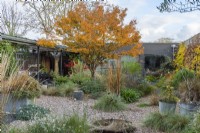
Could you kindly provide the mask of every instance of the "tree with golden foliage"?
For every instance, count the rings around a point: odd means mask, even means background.
[[[194,70],[198,73],[200,73],[200,46],[197,42],[197,44],[193,44],[188,46],[185,58],[185,66],[190,69]]]
[[[185,54],[187,49],[184,43],[181,43],[179,46],[176,56],[175,60],[174,61],[175,65],[177,70],[180,70],[184,65]]]
[[[91,72],[92,79],[94,77],[96,68],[101,64],[103,64],[106,58],[118,58],[123,55],[137,56],[143,52],[142,46],[140,42],[140,35],[136,28],[136,22],[134,19],[127,24],[124,23],[124,17],[125,19],[127,9],[121,9],[116,6],[111,6],[97,2],[92,3],[80,2],[75,7],[75,8],[67,13],[67,16],[61,18],[56,20],[55,27],[54,39],[49,40],[42,39],[38,41],[39,45],[47,45],[54,43],[55,45],[58,40],[63,44],[68,46],[70,51],[80,53],[83,61],[85,62]],[[43,44],[40,44],[42,42]]]

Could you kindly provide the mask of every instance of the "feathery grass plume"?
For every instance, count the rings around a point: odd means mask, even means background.
[[[113,69],[109,64],[108,71],[108,81],[107,79],[108,90],[109,92],[116,93],[118,95],[120,94],[120,90],[122,86],[123,82],[122,84],[123,80],[122,82],[122,76],[121,63],[118,59],[116,62],[116,68]]]
[[[7,103],[11,88],[12,83],[17,81],[15,79],[17,75],[17,71],[19,67],[18,67],[16,62],[14,61],[13,60],[13,53],[6,53],[8,52],[1,51],[0,54],[0,85],[1,83],[0,90],[1,94],[0,101],[0,125],[2,128],[4,116],[5,114],[4,110],[6,103]],[[11,68],[13,69],[10,69]]]
[[[112,92],[112,88],[113,90],[112,85],[113,87],[112,83],[114,79],[113,78],[113,72],[112,74],[113,70],[112,68],[109,63],[108,72],[108,78],[107,82],[108,86],[108,92]]]
[[[116,75],[116,92],[118,96],[120,93],[121,85],[122,75],[121,64],[119,63],[121,63],[118,59],[117,61],[116,64],[117,62]]]

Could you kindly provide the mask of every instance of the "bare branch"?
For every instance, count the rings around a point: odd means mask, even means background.
[[[19,10],[18,11],[17,3],[13,3],[9,5],[5,3],[7,2],[1,2],[0,5],[0,12],[1,16],[0,23],[1,23],[0,28],[0,32],[10,35],[15,36],[24,36],[30,29],[31,28],[27,27],[27,17],[25,13]]]
[[[29,26],[33,28],[37,31],[46,35],[46,38],[50,37],[49,36],[53,31],[54,24],[57,19],[55,19],[66,15],[68,10],[71,10],[73,6],[75,3],[67,1],[61,1],[57,2],[51,1],[52,2],[46,1],[30,1],[28,2],[24,2],[24,7],[29,16],[29,21],[32,23],[29,23]]]

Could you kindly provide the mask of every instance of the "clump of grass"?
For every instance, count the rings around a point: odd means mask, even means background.
[[[142,104],[138,104],[137,107],[141,107],[141,108],[150,106],[150,104],[146,103],[140,103]]]
[[[68,81],[68,82],[64,84],[60,84],[59,86],[53,87],[47,89],[43,89],[43,95],[56,96],[71,96],[73,92],[77,87],[78,85],[70,81]]]
[[[126,103],[132,103],[138,100],[141,96],[141,94],[135,90],[134,89],[124,88],[126,89],[122,89],[120,94],[122,98],[123,98]]]
[[[55,87],[51,87],[47,89],[44,89],[42,92],[43,95],[54,96],[59,96],[59,94],[60,94],[58,89]]]
[[[126,109],[126,104],[123,102],[122,101],[121,97],[120,97],[115,94],[109,93],[111,94],[106,94],[100,98],[94,106],[95,109],[101,110],[107,112],[112,112],[121,111]]]
[[[60,94],[60,96],[71,96],[74,90],[76,89],[78,85],[70,81],[67,82],[69,83],[62,84],[59,86],[58,87]]]
[[[62,118],[48,117],[44,118],[46,119],[40,119],[36,121],[36,122],[32,124],[27,126],[28,127],[23,129],[15,128],[11,129],[10,128],[9,133],[89,133],[89,127],[87,119],[85,114],[83,117],[82,117],[77,114],[73,114],[71,117],[63,116]]]
[[[66,123],[67,126],[66,127],[67,131],[65,132],[72,133],[89,133],[89,127],[86,116],[85,114],[83,117],[81,117],[77,114],[75,114],[69,118]]]
[[[104,85],[100,80],[89,80],[85,82],[83,82],[83,84],[81,86],[81,90],[86,94],[92,94],[104,92],[106,89],[105,83]]]
[[[172,133],[173,132],[179,132],[183,131],[185,127],[189,124],[190,121],[189,118],[182,116],[174,114],[165,114],[165,115],[158,113],[155,113],[151,114],[149,118],[148,118],[144,121],[144,125],[147,127],[149,127],[155,130],[159,130],[160,131]]]
[[[199,133],[200,129],[200,110],[199,110],[194,114],[194,118],[191,122],[182,133]]]

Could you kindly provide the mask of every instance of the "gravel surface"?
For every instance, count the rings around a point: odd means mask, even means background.
[[[138,102],[131,104],[128,105],[128,109],[124,111],[113,113],[108,113],[100,111],[93,109],[93,106],[95,102],[95,100],[91,99],[85,99],[82,101],[77,101],[73,99],[64,97],[63,97],[42,96],[38,99],[36,99],[35,103],[40,106],[42,106],[50,109],[52,114],[54,115],[61,116],[64,114],[69,115],[73,114],[75,112],[82,115],[83,115],[85,111],[87,115],[90,122],[93,121],[105,118],[107,119],[111,118],[118,119],[122,119],[127,120],[132,122],[133,124],[137,129],[136,133],[158,133],[158,132],[150,130],[150,129],[143,127],[142,128],[142,123],[147,116],[148,116],[150,112],[153,112],[158,111],[158,107],[156,106],[143,107],[141,108],[136,106],[140,103],[148,103],[149,99],[149,97],[141,98]],[[26,125],[26,122],[19,121],[15,121],[10,124],[13,126],[17,126],[17,127],[21,126]]]

